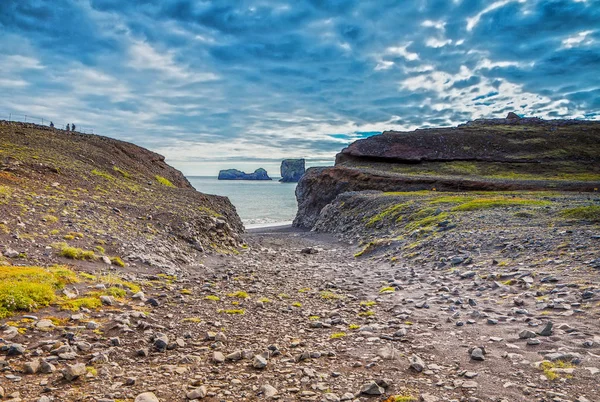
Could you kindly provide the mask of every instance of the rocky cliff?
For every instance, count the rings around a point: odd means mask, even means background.
[[[104,256],[118,256],[128,264],[140,263],[172,272],[181,266],[198,264],[200,256],[207,252],[233,250],[242,244],[239,234],[244,231],[242,224],[233,206],[227,198],[199,193],[191,186],[182,173],[166,164],[163,156],[129,143],[105,137],[68,132],[35,125],[1,121],[0,127],[0,251],[6,255],[23,257],[16,260],[20,263],[45,264],[59,262],[64,259],[65,250],[90,251],[94,261]]]
[[[286,159],[282,161],[280,169],[281,177],[280,182],[298,182],[305,173],[305,159]]]
[[[218,177],[218,180],[272,180],[268,175],[266,170],[260,168],[251,173],[246,173],[242,171],[235,169],[220,170]]]
[[[334,168],[310,168],[297,186],[296,193],[299,209],[294,222],[295,227],[312,228],[316,222],[322,209],[340,194],[349,191],[377,190],[382,191],[411,191],[424,190],[451,191],[480,190],[484,191],[515,190],[595,191],[600,184],[600,122],[565,120],[544,120],[533,118],[511,118],[478,120],[452,128],[426,129],[409,132],[388,132],[355,142],[338,153]]]

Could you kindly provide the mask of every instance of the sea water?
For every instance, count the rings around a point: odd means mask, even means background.
[[[218,180],[217,177],[189,176],[187,178],[197,191],[204,193],[224,196],[228,197],[236,209],[246,228],[290,224],[294,218],[297,210],[297,204],[295,196],[296,183],[280,183],[277,177],[270,181],[224,180]]]

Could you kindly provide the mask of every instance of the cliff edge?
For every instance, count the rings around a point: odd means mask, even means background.
[[[505,119],[481,119],[451,128],[424,129],[407,132],[390,131],[354,142],[337,155],[335,167],[309,169],[299,183],[296,192],[299,209],[293,226],[311,229],[316,223],[323,208],[344,192],[372,190],[385,191],[413,191],[426,190],[449,191],[503,191],[520,190],[595,191],[600,185],[600,122],[572,120],[545,120],[534,118],[519,118],[512,114]]]

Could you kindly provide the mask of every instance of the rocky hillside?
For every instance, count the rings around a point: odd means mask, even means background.
[[[454,128],[426,129],[410,132],[389,132],[357,141],[338,153],[335,167],[309,169],[299,184],[296,193],[300,209],[293,224],[298,227],[312,228],[318,220],[321,210],[340,194],[350,191],[376,190],[385,191],[414,191],[418,190],[463,191],[552,190],[594,192],[600,185],[600,122],[508,118],[500,119],[477,120]]]
[[[2,121],[0,127],[0,249],[8,263],[46,265],[76,259],[92,262],[118,257],[128,265],[152,266],[157,270],[173,273],[181,266],[198,264],[200,256],[207,252],[233,250],[242,244],[239,235],[244,229],[234,208],[227,198],[202,194],[194,190],[182,173],[167,165],[163,156],[132,144],[100,136],[79,134],[41,126]]]

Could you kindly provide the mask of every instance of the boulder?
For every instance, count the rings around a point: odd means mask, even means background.
[[[298,182],[305,172],[305,159],[286,159],[282,161],[280,169],[281,177],[280,182]]]
[[[242,171],[235,169],[231,169],[221,170],[218,176],[218,180],[272,180],[268,175],[266,170],[262,168],[258,168],[252,173],[246,173]]]

